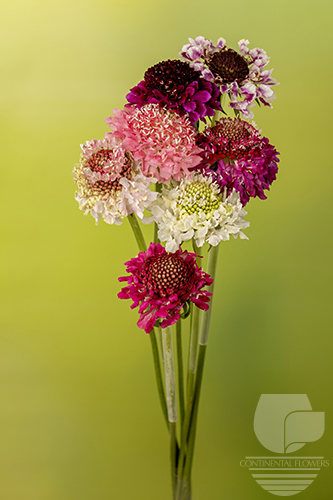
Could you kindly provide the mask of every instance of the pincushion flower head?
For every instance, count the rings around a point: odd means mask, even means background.
[[[110,224],[121,224],[123,218],[130,214],[135,213],[142,219],[144,210],[155,198],[157,194],[148,189],[151,181],[141,173],[138,163],[133,158],[132,154],[112,135],[102,140],[93,140],[81,146],[82,151],[79,164],[74,165],[73,176],[78,189],[75,198],[78,202],[80,209],[85,211],[86,216],[89,212],[94,217],[97,225],[102,216],[104,221]]]
[[[226,42],[223,38],[219,38],[216,45],[210,40],[198,35],[195,39],[189,38],[190,43],[183,46],[180,56],[195,69],[202,72],[202,76],[208,81],[213,82],[219,87],[221,94],[228,94],[230,98],[230,106],[241,113],[244,118],[253,118],[253,113],[249,108],[253,106],[256,101],[271,107],[271,101],[275,99],[275,94],[271,87],[277,84],[276,80],[270,76],[273,70],[265,70],[270,59],[264,50],[259,48],[248,49],[249,41],[244,39],[238,42],[239,48],[238,52],[226,46]]]
[[[213,280],[196,264],[196,255],[180,249],[174,253],[168,253],[162,245],[151,243],[147,251],[141,252],[137,256],[126,263],[127,271],[131,275],[119,278],[120,282],[127,281],[128,286],[124,287],[117,296],[122,299],[132,299],[133,303],[130,308],[139,307],[140,318],[138,322],[139,327],[150,333],[158,320],[163,329],[177,322],[180,317],[180,312],[184,305],[192,302],[200,309],[207,310],[211,293],[201,289],[212,284]]]
[[[209,82],[202,78],[201,73],[192,68],[187,62],[176,60],[167,60],[159,63],[150,68],[145,72],[144,79],[138,85],[131,89],[130,93],[126,96],[129,103],[137,105],[140,109],[143,105],[150,103],[157,103],[161,106],[175,111],[181,114],[188,114],[190,120],[192,124],[208,116],[214,116],[216,110],[220,109],[219,99],[220,95],[219,91],[214,82]]]
[[[114,110],[114,116],[105,120],[113,131],[113,135],[122,140],[123,147],[129,150],[133,155],[134,160],[142,162],[142,171],[144,175],[153,177],[162,183],[168,183],[172,178],[179,181],[185,176],[189,176],[189,170],[199,164],[201,160],[199,154],[202,150],[195,144],[198,133],[187,118],[165,108],[161,108],[158,104],[147,104],[139,109],[129,105],[125,106],[124,110]]]
[[[198,171],[203,171],[210,175],[219,184],[221,192],[225,187],[230,194],[234,188],[239,194],[243,206],[249,201],[250,197],[258,197],[262,199],[267,199],[264,190],[269,190],[272,183],[276,178],[279,160],[277,156],[279,154],[267,138],[262,136],[255,123],[251,124],[244,120],[233,118],[221,118],[212,128],[208,127],[197,137],[197,143],[203,150],[203,163],[198,167]]]
[[[166,249],[171,252],[175,252],[183,242],[193,238],[199,248],[206,242],[213,246],[217,245],[222,241],[229,240],[231,234],[235,238],[248,239],[241,230],[249,226],[249,222],[243,219],[246,213],[241,204],[238,193],[234,191],[226,198],[222,195],[218,184],[212,180],[212,176],[206,176],[192,172],[191,179],[184,179],[178,186],[165,188],[149,209],[153,217],[143,219],[144,223],[156,222],[159,228],[158,235],[160,241],[166,242]]]

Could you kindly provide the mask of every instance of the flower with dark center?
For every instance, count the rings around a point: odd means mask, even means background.
[[[248,49],[249,40],[239,40],[239,53],[227,47],[224,38],[219,38],[216,46],[209,40],[201,36],[195,39],[189,39],[190,44],[184,45],[180,54],[181,58],[186,61],[197,71],[201,71],[203,78],[210,82],[214,82],[219,87],[221,94],[228,94],[230,98],[230,107],[241,113],[244,118],[253,118],[253,113],[250,109],[256,102],[271,107],[271,101],[275,99],[275,95],[271,87],[277,84],[276,80],[270,76],[273,70],[266,70],[265,66],[269,63],[269,58],[264,50],[258,48]]]
[[[208,56],[207,61],[206,60],[208,67],[214,75],[216,80],[217,81],[222,84],[226,84],[234,82],[234,81],[240,83],[249,77],[249,68],[246,60],[234,50],[229,48],[224,48],[217,52],[214,52]]]
[[[137,256],[126,263],[127,271],[131,275],[119,278],[120,282],[127,281],[128,286],[124,287],[117,296],[122,299],[132,299],[133,303],[130,308],[139,307],[140,318],[138,322],[139,327],[150,333],[157,322],[164,328],[173,324],[179,320],[182,308],[192,302],[201,309],[207,310],[211,293],[201,289],[212,284],[213,280],[196,264],[196,255],[180,249],[174,253],[168,253],[162,245],[151,243],[147,251],[141,252]]]
[[[262,136],[257,127],[244,120],[227,118],[221,118],[212,128],[206,127],[202,134],[198,134],[197,144],[204,150],[202,154],[203,162],[195,170],[212,175],[213,180],[218,183],[222,192],[225,188],[229,194],[234,189],[239,193],[243,206],[249,201],[250,197],[258,197],[262,199],[267,199],[264,190],[269,190],[270,186],[275,179],[278,169],[277,165],[279,161],[275,147],[270,144],[268,139]]]
[[[121,224],[121,219],[134,212],[142,219],[144,210],[155,198],[157,194],[148,189],[151,181],[141,173],[138,162],[134,161],[132,154],[122,146],[120,141],[110,134],[110,137],[100,140],[87,141],[86,145],[81,145],[82,152],[79,163],[74,166],[73,176],[78,189],[75,199],[78,201],[80,209],[84,211],[86,216],[89,212],[95,219],[97,225],[101,217],[109,224]]]
[[[126,96],[129,103],[135,105],[140,108],[146,104],[151,103],[156,103],[163,107],[173,110],[180,114],[188,114],[191,123],[196,122],[208,116],[213,116],[216,110],[220,110],[219,98],[220,94],[218,88],[213,82],[209,82],[202,78],[201,73],[192,68],[187,62],[176,60],[167,60],[157,64],[147,70],[142,81],[136,86],[131,89],[130,93]]]

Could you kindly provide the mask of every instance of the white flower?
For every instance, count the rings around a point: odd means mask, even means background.
[[[206,242],[215,247],[222,241],[229,240],[231,234],[235,238],[248,239],[241,230],[249,226],[249,222],[243,219],[247,212],[243,208],[240,201],[239,194],[234,191],[225,200],[220,192],[219,187],[212,179],[201,174],[192,173],[191,178],[185,179],[177,186],[164,189],[149,209],[152,214],[151,217],[143,219],[144,223],[156,222],[158,226],[158,236],[161,242],[166,242],[166,251],[175,252],[183,242],[193,238],[199,248]]]

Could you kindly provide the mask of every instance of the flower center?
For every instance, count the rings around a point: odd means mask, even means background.
[[[212,127],[211,131],[216,138],[222,138],[226,140],[231,143],[239,142],[248,140],[251,136],[251,131],[248,123],[243,120],[228,118],[224,118],[217,123],[214,127]]]
[[[186,185],[178,200],[178,207],[185,213],[189,215],[196,213],[204,212],[207,218],[210,218],[214,212],[218,209],[221,203],[222,195],[215,193],[212,189],[209,184],[194,181]]]
[[[197,139],[197,144],[205,150],[205,156],[211,165],[220,159],[229,158],[230,160],[251,158],[256,151],[260,151],[262,144],[262,138],[258,129],[244,120],[228,118],[222,118],[211,128],[206,127],[205,131]]]
[[[106,180],[99,180],[93,183],[93,188],[94,194],[106,193],[111,191],[116,192],[122,190],[122,186],[120,183],[121,178],[125,177],[130,180],[133,176],[133,160],[130,153],[126,151],[125,154],[125,158],[121,158],[121,162],[119,165],[119,159],[115,157],[116,153],[115,150],[110,149],[101,149],[91,155],[87,161],[87,165],[91,171],[102,174],[106,174],[110,176],[110,179]]]
[[[107,167],[113,159],[113,150],[103,149],[102,149],[98,151],[94,153],[93,153],[87,161],[87,165],[91,170],[96,172],[105,173],[105,167]]]
[[[225,48],[210,55],[207,60],[208,67],[216,77],[220,77],[223,84],[234,82],[234,81],[241,82],[249,76],[249,69],[246,60],[234,50],[229,48]]]
[[[170,96],[177,97],[181,91],[193,82],[198,80],[199,75],[198,72],[191,68],[189,64],[185,62],[177,60],[167,60],[159,63],[148,69],[145,73],[144,78],[146,85],[148,91],[159,90],[166,93]]]
[[[195,271],[193,264],[190,267],[183,259],[176,255],[171,253],[165,253],[154,258],[146,262],[146,285],[149,291],[152,291],[160,297],[166,297],[178,292],[178,295],[183,295],[191,288]]]

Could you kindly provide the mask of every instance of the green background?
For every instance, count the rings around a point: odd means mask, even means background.
[[[103,119],[125,104],[127,90],[139,82],[147,68],[162,60],[175,58],[188,37],[203,35],[215,41],[221,36],[235,49],[240,38],[249,38],[251,47],[263,47],[271,58],[270,66],[279,82],[274,109],[255,109],[256,122],[281,153],[280,171],[266,201],[254,200],[248,205],[249,241],[234,240],[222,244],[199,420],[194,469],[194,499],[260,500],[270,498],[238,463],[245,457],[267,454],[253,432],[253,416],[261,393],[307,393],[315,411],[326,411],[326,432],[321,440],[306,447],[303,454],[331,457],[332,452],[332,232],[332,160],[331,30],[332,6],[326,1],[240,0],[236,2],[162,1],[63,1],[13,1],[2,5],[1,116],[1,301],[0,498],[7,500],[103,500],[108,498],[162,500],[171,498],[167,437],[158,402],[148,336],[136,327],[137,311],[130,311],[128,302],[117,300],[118,276],[125,275],[123,263],[138,253],[127,221],[121,226],[95,225],[92,217],[84,217],[75,200],[71,171],[80,154],[79,143],[102,137],[107,129]],[[322,471],[312,486],[302,494],[302,499],[332,499],[330,469]]]

